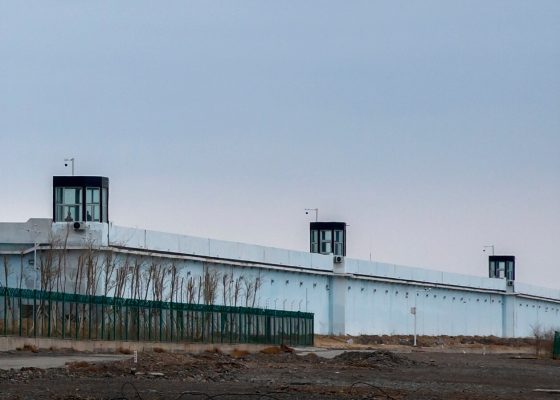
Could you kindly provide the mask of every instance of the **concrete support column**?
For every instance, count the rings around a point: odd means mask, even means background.
[[[347,279],[344,275],[344,261],[335,265],[332,271],[336,274],[331,279],[331,289],[330,287],[331,295],[329,295],[331,315],[331,334],[336,335],[346,335],[345,323],[346,317],[345,313],[346,307],[347,286],[348,284]]]
[[[516,300],[516,296],[512,294],[504,294],[502,297],[502,337],[515,337],[515,323],[516,325],[515,316],[516,310],[515,306]]]

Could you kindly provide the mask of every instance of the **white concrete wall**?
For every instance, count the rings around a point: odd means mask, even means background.
[[[133,228],[128,228],[111,225],[109,235],[109,244],[127,247],[193,255],[231,260],[236,260],[257,263],[288,266],[331,271],[332,267],[332,257],[318,254],[248,244],[187,236]]]
[[[525,284],[521,282],[515,282],[515,292],[517,293],[536,297],[552,299],[560,299],[560,290],[556,289],[544,288],[531,285]]]
[[[346,258],[344,262],[345,272],[351,274],[401,280],[434,284],[441,284],[478,289],[501,290],[505,290],[506,283],[505,280],[472,276],[459,274],[398,265]]]
[[[512,296],[513,309],[511,314],[506,317],[513,322],[513,330],[511,336],[523,337],[532,336],[537,329],[542,332],[552,330],[560,330],[560,304],[542,300],[537,300],[521,296]]]
[[[414,317],[411,313],[411,308],[416,306],[417,330],[418,334],[435,335],[493,335],[500,336],[502,332],[502,295],[445,288],[393,283],[347,279],[346,330],[349,334],[366,334],[374,332],[378,334],[410,334],[414,332]]]
[[[26,223],[0,223],[0,250],[7,261],[8,280],[0,273],[0,284],[19,288],[21,278],[22,287],[33,288],[37,270],[28,261],[33,258],[33,241],[47,243],[51,237],[63,238],[69,251],[67,258],[69,264],[75,263],[80,247],[93,243],[105,249],[107,245],[120,256],[120,267],[128,257],[129,264],[138,259],[146,269],[154,259],[162,266],[174,264],[185,282],[190,277],[197,278],[203,274],[204,268],[210,268],[220,274],[232,274],[236,278],[243,276],[249,280],[259,278],[261,285],[254,302],[255,307],[311,312],[315,314],[315,332],[322,334],[334,333],[361,334],[412,334],[414,330],[414,317],[410,312],[411,307],[417,308],[416,323],[418,334],[437,335],[469,335],[530,336],[535,327],[545,330],[560,327],[560,291],[536,287],[516,282],[513,288],[507,287],[505,280],[471,276],[397,265],[346,258],[342,264],[335,264],[331,256],[232,242],[214,240],[90,222],[86,231],[74,231],[65,223],[51,224],[50,220],[30,220]],[[215,303],[224,304],[220,288]],[[70,279],[76,266],[69,265],[68,270]],[[245,305],[242,294],[237,305]]]
[[[24,245],[22,248],[28,247],[36,242],[41,243],[48,243],[51,231],[51,220],[47,219],[30,219],[26,222],[22,223],[0,223],[0,251],[2,246]]]

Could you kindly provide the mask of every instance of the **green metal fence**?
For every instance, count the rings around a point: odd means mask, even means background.
[[[560,331],[555,331],[555,333],[553,345],[553,358],[555,359],[559,359],[560,357]]]
[[[295,345],[313,345],[314,318],[312,313],[296,312],[251,308],[164,302],[62,293],[0,287],[0,335],[14,335],[26,337],[42,337],[85,340],[114,340],[137,341],[226,343],[261,343]]]

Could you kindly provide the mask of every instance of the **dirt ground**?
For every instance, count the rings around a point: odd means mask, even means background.
[[[483,343],[437,343],[432,346],[414,348],[410,346],[386,343],[373,343],[372,339],[359,339],[363,344],[344,338],[324,338],[317,339],[316,344],[324,347],[294,351],[288,348],[272,347],[261,353],[253,354],[237,351],[226,355],[218,351],[195,354],[155,352],[138,353],[138,364],[131,358],[118,361],[100,362],[81,361],[68,363],[65,367],[48,369],[28,368],[0,370],[0,399],[57,399],[61,400],[114,399],[129,400],[184,399],[346,399],[560,399],[560,395],[534,391],[534,389],[560,389],[560,360],[538,359],[530,354],[530,343],[520,342],[499,344],[487,342]],[[325,358],[317,355],[327,351],[331,342],[340,343],[345,351],[334,352],[335,357]],[[50,351],[40,351],[36,353],[25,352],[25,357],[53,357],[58,353]],[[21,356],[20,352],[0,354],[0,360]]]

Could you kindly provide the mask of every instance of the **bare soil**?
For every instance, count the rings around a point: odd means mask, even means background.
[[[217,351],[198,354],[151,352],[139,353],[137,365],[131,359],[102,363],[78,362],[67,364],[65,368],[38,369],[26,368],[0,371],[0,399],[45,399],[72,400],[99,399],[144,400],[169,399],[299,399],[551,399],[560,396],[552,394],[532,391],[539,388],[560,389],[560,361],[533,357],[511,344],[493,353],[467,353],[459,347],[453,351],[439,351],[438,347],[415,349],[403,345],[398,351],[377,350],[366,351],[353,349],[330,359],[321,358],[315,354],[299,355],[288,348],[272,347],[261,353],[254,354],[238,351],[228,355]],[[26,357],[52,356],[54,352],[25,353]],[[3,357],[14,357],[18,354],[0,354],[0,364]],[[500,346],[495,343],[484,346]]]

